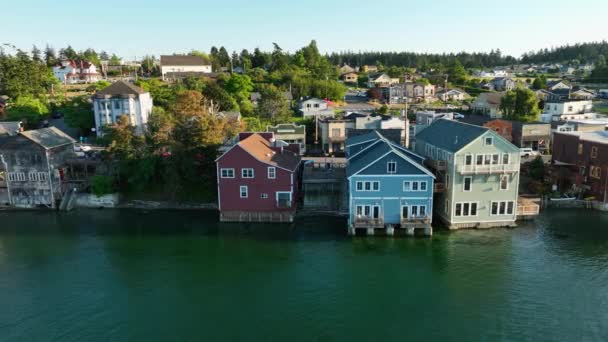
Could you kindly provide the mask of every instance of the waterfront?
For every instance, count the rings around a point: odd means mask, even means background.
[[[0,212],[0,341],[76,341],[139,340],[154,341],[227,340],[326,341],[421,340],[488,341],[503,340],[526,341],[598,341],[608,339],[608,214],[582,210],[548,210],[534,223],[522,224],[519,228],[446,232],[439,231],[431,238],[347,237],[344,220],[330,217],[306,217],[291,225],[235,224],[218,223],[215,213],[196,211],[102,211],[48,212]]]

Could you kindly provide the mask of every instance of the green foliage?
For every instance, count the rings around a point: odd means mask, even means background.
[[[453,64],[450,68],[448,73],[450,81],[455,84],[460,85],[464,84],[468,78],[468,74],[461,62],[457,59],[456,59]]]
[[[203,93],[206,98],[213,102],[213,105],[218,106],[220,111],[239,111],[239,107],[235,99],[225,90],[216,83],[214,82],[209,82],[205,87]]]
[[[57,108],[57,110],[63,113],[66,124],[70,127],[80,129],[81,135],[86,136],[91,132],[91,128],[95,127],[95,122],[94,115],[91,104],[86,97],[76,97]]]
[[[531,178],[538,181],[542,181],[544,177],[545,170],[545,166],[543,160],[541,156],[537,156],[534,160],[530,162],[529,170],[529,174]]]
[[[114,181],[112,177],[101,175],[96,175],[91,178],[91,189],[92,193],[99,197],[104,195],[109,194],[114,192]]]
[[[28,127],[33,128],[43,119],[44,119],[49,112],[47,105],[42,101],[40,99],[29,96],[21,96],[7,108],[7,119],[11,121],[24,121]]]
[[[256,112],[259,118],[267,119],[274,123],[284,122],[288,121],[291,116],[291,111],[289,107],[289,102],[285,98],[281,90],[273,85],[265,85],[260,87],[259,91],[261,95]]]
[[[544,89],[547,87],[547,81],[545,76],[543,75],[538,76],[540,77],[535,78],[532,84],[532,88],[537,90]]]
[[[0,53],[0,93],[14,99],[23,96],[42,97],[50,90],[52,86],[58,83],[50,68],[40,60],[36,61],[29,57],[27,53],[17,49],[15,56],[11,55]]]
[[[111,85],[112,84],[108,81],[104,80],[101,80],[87,87],[86,90],[88,92],[94,92],[99,91]]]
[[[529,89],[519,88],[513,91],[509,91],[501,100],[500,109],[503,111],[505,118],[513,120],[528,122],[537,121],[540,114],[540,110],[538,104],[539,101],[534,92]]]
[[[378,109],[378,113],[381,114],[387,114],[389,110],[388,106],[385,104],[384,104]]]
[[[136,85],[149,92],[153,99],[155,105],[162,107],[166,109],[172,104],[175,99],[176,93],[176,88],[172,87],[158,79],[154,78],[147,80],[143,80],[141,79],[135,82]]]

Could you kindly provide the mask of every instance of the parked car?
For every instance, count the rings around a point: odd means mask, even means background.
[[[540,153],[539,152],[534,150],[531,148],[520,148],[520,156],[523,157],[527,158],[530,157],[535,157],[540,155]]]
[[[459,119],[463,119],[466,117],[462,114],[458,113],[454,113],[454,118]]]

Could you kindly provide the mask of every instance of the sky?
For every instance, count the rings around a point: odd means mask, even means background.
[[[506,1],[480,0],[349,0],[214,0],[111,0],[97,1],[67,0],[23,0],[11,2],[10,6],[3,6],[0,28],[0,43],[10,43],[22,49],[31,49],[32,45],[60,48],[70,45],[79,51],[91,47],[98,51],[104,50],[130,60],[147,55],[186,53],[194,49],[208,51],[213,46],[225,46],[229,52],[246,48],[251,51],[256,47],[270,51],[274,41],[285,50],[293,52],[314,39],[322,52],[353,51],[474,52],[488,52],[499,47],[503,53],[518,56],[527,51],[580,42],[608,40],[608,0],[575,1],[555,0],[510,0]]]

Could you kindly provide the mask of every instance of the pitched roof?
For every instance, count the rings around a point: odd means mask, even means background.
[[[602,130],[597,130],[599,131],[584,132],[580,131],[566,132],[561,132],[559,133],[571,135],[578,136],[580,140],[582,140],[599,143],[604,144],[608,144],[608,131]]]
[[[207,60],[199,56],[187,55],[160,55],[160,61],[161,65],[184,66],[190,66],[211,65],[210,61]]]
[[[297,154],[286,149],[282,151],[275,151],[271,146],[270,142],[258,134],[254,134],[239,142],[238,145],[247,152],[258,160],[269,165],[279,167],[291,171],[295,171],[300,163],[300,160]]]
[[[394,129],[348,129],[347,136],[355,139],[359,136],[368,134],[372,132],[375,132],[395,144],[401,144],[401,137],[402,129],[392,128]]]
[[[452,120],[439,119],[421,132],[416,137],[417,140],[422,140],[439,148],[452,152],[456,152],[490,130],[488,128],[460,122]]]
[[[495,92],[489,93],[491,92],[485,92],[487,93],[482,93],[477,97],[476,101],[485,101],[490,104],[495,105],[500,105],[502,97],[506,94],[502,92]]]
[[[76,142],[75,140],[65,133],[55,127],[49,127],[40,129],[21,132],[23,136],[46,149],[49,149]]]
[[[362,150],[349,157],[347,169],[347,175],[351,176],[363,170],[385,155],[392,152],[406,161],[413,167],[407,170],[407,173],[414,172],[422,172],[432,176],[432,174],[422,164],[425,158],[388,140],[381,134],[377,132],[370,132],[364,136],[369,139],[375,136],[376,142],[369,145]],[[350,140],[354,138],[349,138],[346,145],[351,146],[356,143],[356,140]]]
[[[107,87],[95,93],[95,97],[115,96],[126,95],[137,95],[142,94],[147,92],[141,88],[134,85],[124,81],[120,80],[113,83]]]

